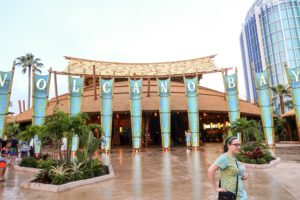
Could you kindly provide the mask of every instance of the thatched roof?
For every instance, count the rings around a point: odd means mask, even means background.
[[[199,87],[198,107],[200,112],[213,113],[228,113],[227,105],[224,93],[202,87]],[[113,112],[130,112],[130,103],[128,81],[122,81],[114,84]],[[170,102],[172,111],[187,112],[187,100],[185,94],[184,84],[179,82],[171,82],[171,97]],[[150,97],[147,97],[147,80],[144,80],[143,87],[142,110],[144,111],[159,111],[159,101],[157,91],[157,84],[156,80],[150,80]],[[99,87],[97,87],[97,100],[94,100],[94,94],[93,87],[91,86],[84,89],[82,108],[82,112],[91,113],[99,113],[101,108],[100,93]],[[240,111],[242,115],[260,116],[260,112],[259,107],[248,102],[240,100]],[[33,111],[29,110],[15,116],[8,118],[8,122],[12,122],[14,119],[18,122],[22,122],[31,121]],[[69,105],[68,94],[58,96],[59,101],[58,108],[63,111],[69,113]],[[52,97],[47,108],[47,115],[51,115],[56,104],[56,99]]]
[[[70,74],[86,74],[93,75],[93,66],[95,66],[96,75],[106,76],[123,77],[133,77],[134,75],[139,76],[147,77],[166,76],[183,76],[183,74],[191,75],[195,74],[199,74],[208,73],[219,71],[216,66],[214,62],[215,55],[209,56],[187,60],[153,63],[125,63],[117,62],[99,61],[70,57],[66,56],[65,58],[69,61],[68,66],[63,73],[68,73],[70,68]]]
[[[289,111],[288,111],[285,113],[280,116],[284,118],[295,116],[296,114],[294,109]]]

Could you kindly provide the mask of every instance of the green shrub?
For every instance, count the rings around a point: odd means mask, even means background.
[[[64,184],[68,182],[92,178],[108,174],[108,167],[103,165],[99,160],[93,160],[89,163],[80,162],[76,161],[72,161],[72,163],[68,165],[64,163],[59,162],[49,158],[45,160],[37,160],[33,158],[27,158],[22,162],[28,163],[30,159],[31,164],[35,161],[37,167],[42,169],[36,176],[33,182],[58,185]]]
[[[95,177],[94,176],[94,174],[93,169],[89,168],[88,168],[84,170],[83,171],[83,179],[87,179]]]
[[[51,178],[49,174],[49,170],[47,169],[44,169],[40,170],[40,171],[36,176],[36,180],[35,178],[34,182],[50,184],[51,182]]]
[[[74,181],[78,180],[82,180],[84,177],[84,170],[86,167],[83,162],[73,161],[72,162],[71,166],[70,164],[70,169],[71,179]]]
[[[49,172],[51,180],[51,184],[58,185],[63,184],[69,182],[71,178],[70,177],[70,168],[64,164],[61,165],[53,166],[52,166],[50,171]]]
[[[50,154],[45,153],[47,154],[41,153],[37,156],[37,160],[45,160],[49,158],[50,158]]]
[[[269,163],[265,160],[267,159],[262,158],[258,158],[257,160],[257,164],[266,164]]]
[[[45,159],[47,160],[38,160],[37,163],[37,168],[45,169],[49,169],[50,171],[50,168],[56,164],[56,161],[50,158]]]
[[[253,143],[254,142],[250,143],[242,144],[241,151],[237,156],[237,158],[240,162],[252,164],[266,164],[275,159],[269,151],[267,146],[263,144],[255,142]]]
[[[38,166],[36,158],[30,157],[26,157],[22,159],[19,165],[22,167],[24,167],[37,168],[37,164]]]
[[[271,154],[269,151],[268,153],[266,153],[263,157],[268,163],[273,160],[275,159]]]

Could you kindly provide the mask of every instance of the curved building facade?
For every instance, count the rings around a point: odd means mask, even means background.
[[[256,95],[254,80],[251,73],[252,64],[254,65],[254,69],[256,72],[260,72],[265,69],[268,63],[270,70],[271,86],[275,86],[279,84],[288,84],[288,82],[285,70],[285,65],[292,68],[300,66],[300,0],[257,0],[252,6],[248,12],[244,23],[242,26],[242,31],[240,37],[240,41],[244,70],[244,74],[247,96],[247,101],[257,101],[257,93]]]

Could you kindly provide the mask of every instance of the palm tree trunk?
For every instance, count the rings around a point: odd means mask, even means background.
[[[30,110],[30,106],[31,92],[31,66],[29,66],[28,75],[28,110]]]
[[[292,135],[291,132],[292,134],[291,130],[290,125],[287,117],[283,126],[285,126],[288,133],[289,141],[292,141]]]
[[[282,95],[278,98],[280,98],[280,104],[281,110],[281,114],[284,114],[284,105],[283,96]]]
[[[58,144],[56,144],[58,148],[56,149],[58,149],[59,159],[62,160],[62,157],[61,146],[59,142]]]

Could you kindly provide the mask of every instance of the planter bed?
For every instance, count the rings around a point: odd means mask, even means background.
[[[37,173],[42,169],[37,168],[23,167],[20,166],[16,164],[15,165],[11,165],[13,166],[14,170],[18,171],[29,172],[33,173]]]
[[[278,156],[275,160],[273,160],[268,164],[255,164],[243,163],[246,168],[250,168],[265,169],[274,167],[281,162],[281,160]]]
[[[31,189],[44,191],[55,192],[60,192],[77,187],[95,183],[100,182],[111,179],[115,176],[114,175],[113,169],[111,165],[109,165],[108,168],[109,173],[105,175],[88,179],[81,180],[72,182],[69,182],[61,185],[45,184],[41,183],[33,182],[36,178],[32,178],[28,180],[21,183],[21,188]]]

